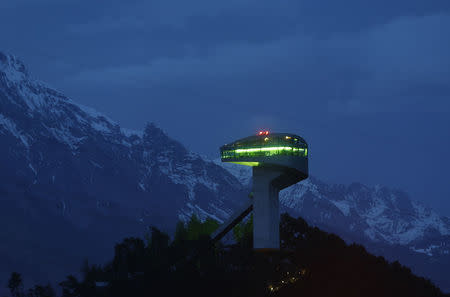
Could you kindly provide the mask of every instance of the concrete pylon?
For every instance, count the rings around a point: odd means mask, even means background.
[[[283,174],[283,171],[271,168],[263,167],[253,167],[253,192],[254,196],[253,201],[253,231],[254,249],[264,250],[279,249],[280,245],[279,226],[280,221],[279,200],[279,193],[280,189],[274,185],[274,180]]]

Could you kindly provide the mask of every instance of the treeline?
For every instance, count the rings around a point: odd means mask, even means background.
[[[84,263],[80,280],[71,275],[60,283],[62,297],[145,296],[323,296],[446,296],[428,280],[414,275],[410,270],[397,262],[389,263],[383,258],[371,255],[360,245],[348,245],[340,238],[311,227],[301,218],[296,219],[284,214],[280,224],[282,252],[253,252],[252,247],[252,219],[240,224],[233,231],[236,244],[225,246],[221,244],[212,244],[209,236],[218,226],[217,222],[209,219],[203,222],[194,216],[187,224],[178,223],[173,241],[167,235],[152,227],[149,234],[144,238],[127,238],[115,246],[114,258],[107,264],[100,266]],[[56,297],[55,290],[49,285],[42,286],[38,285],[28,290],[23,289],[20,273],[13,273],[7,285],[13,297]]]

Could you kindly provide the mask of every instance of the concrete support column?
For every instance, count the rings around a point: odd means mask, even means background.
[[[280,221],[279,204],[279,190],[272,185],[273,180],[282,174],[282,172],[278,170],[270,168],[257,166],[253,168],[253,225],[254,249],[280,249],[279,226]]]

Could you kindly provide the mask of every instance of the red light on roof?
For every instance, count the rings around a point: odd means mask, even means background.
[[[268,135],[269,133],[269,131],[259,131],[257,135]]]
[[[263,131],[259,131],[258,135],[263,135],[264,132]]]
[[[268,135],[269,133],[269,131],[265,131],[265,135]]]

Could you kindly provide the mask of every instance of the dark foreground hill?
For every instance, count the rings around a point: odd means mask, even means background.
[[[61,284],[63,297],[118,296],[347,296],[397,296],[450,296],[444,294],[428,280],[414,275],[409,268],[401,265],[397,262],[389,263],[384,258],[371,255],[360,245],[348,245],[337,236],[309,226],[302,218],[295,219],[286,214],[282,216],[281,231],[282,252],[254,253],[251,248],[251,221],[239,226],[234,233],[238,243],[227,247],[210,244],[208,235],[218,224],[209,219],[202,223],[194,217],[187,225],[179,222],[174,240],[172,242],[167,235],[153,228],[149,237],[144,240],[137,238],[128,238],[115,246],[115,254],[112,261],[103,266],[90,266],[86,262],[83,268],[83,277],[80,281],[70,275]],[[49,286],[37,286],[29,291],[30,297],[56,296]],[[17,273],[9,280],[13,295],[23,293]]]

